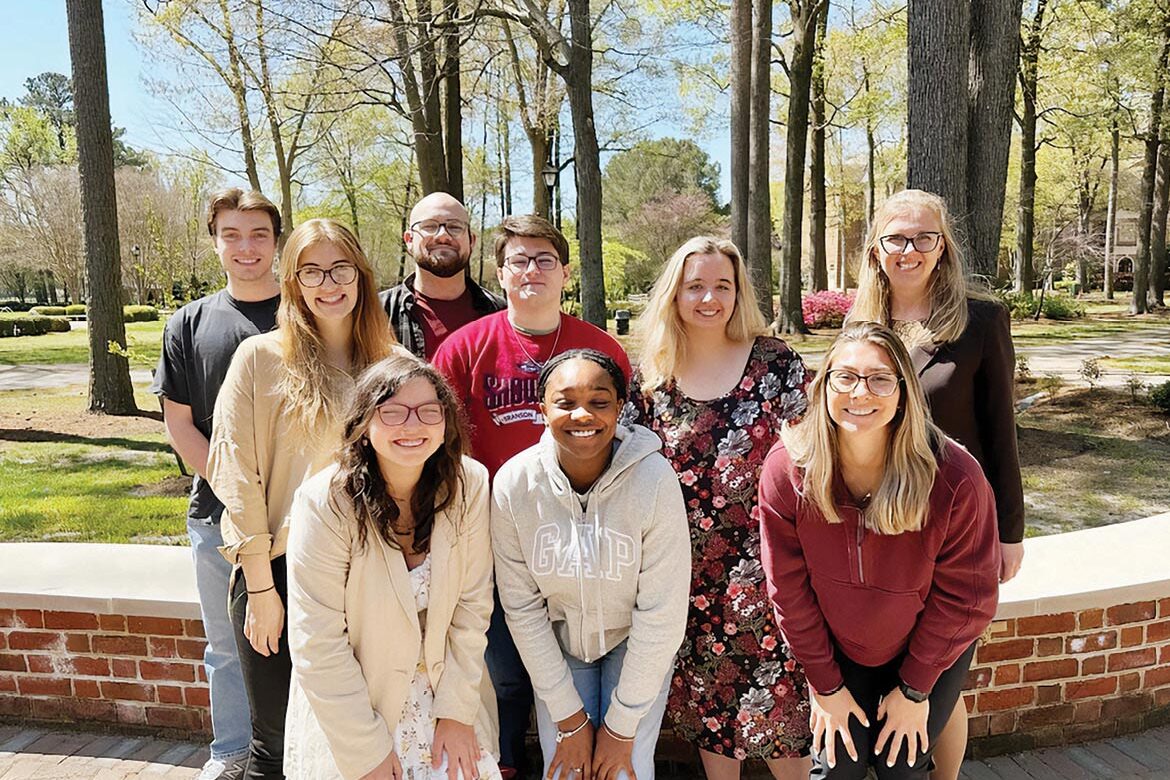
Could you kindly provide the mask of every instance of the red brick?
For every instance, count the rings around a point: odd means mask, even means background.
[[[1160,708],[1170,705],[1170,688],[1164,688],[1155,692],[1154,695],[1155,707]]]
[[[15,610],[8,608],[0,608],[0,628],[15,627]]]
[[[995,668],[994,677],[994,684],[997,686],[1015,684],[1020,681],[1020,676],[1021,668],[1019,664],[1005,664]]]
[[[1061,701],[1061,686],[1057,684],[1046,685],[1038,686],[1036,701],[1037,705],[1048,705],[1055,704]]]
[[[100,630],[109,631],[124,632],[126,628],[126,620],[124,616],[111,614],[103,614],[98,616]]]
[[[1121,646],[1124,648],[1137,646],[1143,644],[1144,626],[1130,626],[1121,629]]]
[[[20,694],[27,696],[69,696],[73,693],[70,679],[61,677],[19,677],[18,682]]]
[[[0,633],[0,650],[4,650],[8,649],[7,634]]]
[[[1116,648],[1118,643],[1118,631],[1114,629],[1066,637],[1065,644],[1065,652],[1069,654],[1076,654],[1092,652]]]
[[[1106,661],[1103,655],[1089,657],[1082,660],[1081,665],[1080,676],[1089,676],[1104,673],[1106,668]]]
[[[1093,700],[1077,702],[1075,711],[1073,721],[1077,723],[1088,723],[1097,721],[1100,717],[1102,706],[1102,702],[1098,699]]]
[[[149,654],[151,657],[172,658],[176,657],[176,647],[174,638],[166,637],[152,637],[148,637],[148,644]]]
[[[197,677],[198,681],[204,683],[208,683],[208,679],[205,665],[201,664],[197,668]]]
[[[1170,663],[1170,645],[1167,645],[1160,648],[1159,653],[1159,663],[1164,664]]]
[[[1076,659],[1067,658],[1057,660],[1026,663],[1023,668],[1023,681],[1028,682],[1076,677],[1078,673],[1078,663]]]
[[[93,637],[92,642],[93,652],[110,655],[124,655],[144,657],[147,655],[147,647],[145,638],[136,636],[116,635],[98,635]]]
[[[44,628],[43,618],[43,614],[41,610],[18,610],[16,612],[16,624],[18,627],[31,628]]]
[[[17,690],[16,679],[14,675],[10,674],[0,674],[0,692],[16,692]]]
[[[1133,671],[1120,675],[1118,679],[1119,693],[1129,693],[1141,687],[1141,672]]]
[[[127,630],[134,634],[176,636],[184,635],[182,619],[139,616],[129,616],[127,620]]]
[[[71,659],[69,662],[72,666],[74,675],[85,676],[95,676],[108,677],[110,674],[110,664],[108,660],[104,658],[99,658],[78,656]]]
[[[1146,630],[1147,642],[1154,643],[1165,641],[1170,639],[1170,620],[1165,620],[1158,622],[1149,624]]]
[[[157,727],[181,729],[191,731],[199,730],[201,723],[199,712],[183,708],[161,707],[146,707],[146,720],[149,725]]]
[[[989,732],[994,735],[1011,733],[1015,731],[1018,719],[1018,715],[1015,711],[993,712],[989,717]]]
[[[23,672],[27,670],[26,660],[24,655],[15,653],[0,653],[0,671],[12,671]]]
[[[27,718],[31,711],[30,700],[19,696],[0,695],[0,716],[5,716],[19,718]]]
[[[74,680],[74,693],[77,697],[94,699],[101,698],[101,694],[98,682],[94,680],[80,679]]]
[[[114,722],[118,721],[117,706],[115,702],[86,699],[66,702],[68,712],[73,718],[85,721],[93,721]]]
[[[978,664],[1024,658],[1032,656],[1034,651],[1034,639],[1015,639],[988,643],[980,646],[977,651]]]
[[[1076,629],[1076,613],[1063,613],[1019,618],[1017,622],[1017,635],[1021,637],[1054,634],[1062,634]]]
[[[1153,620],[1157,615],[1157,604],[1153,601],[1147,601],[1109,607],[1106,611],[1106,625],[1116,625]]]
[[[1108,656],[1108,668],[1109,672],[1119,671],[1154,665],[1156,661],[1156,655],[1154,647],[1113,653]]]
[[[79,634],[71,633],[66,635],[66,649],[72,653],[87,653],[91,652],[90,636],[86,634]]]
[[[158,702],[165,704],[183,704],[183,692],[181,688],[177,686],[166,686],[160,685],[157,689]]]
[[[1078,612],[1078,629],[1085,630],[1099,628],[1104,625],[1104,609],[1089,609]]]
[[[968,719],[968,734],[969,738],[977,739],[988,735],[989,731],[989,716],[983,715],[978,716],[973,716]]]
[[[1075,708],[1074,704],[1069,703],[1035,708],[1026,710],[1020,713],[1020,727],[1029,731],[1040,727],[1067,724],[1073,721]]]
[[[209,689],[205,687],[200,687],[190,686],[183,689],[187,705],[201,707],[210,707]]]
[[[178,663],[151,661],[144,661],[139,662],[139,672],[142,679],[147,680],[157,680],[191,682],[195,682],[195,667],[187,663]]]
[[[203,661],[206,645],[205,640],[199,639],[177,639],[176,643],[177,654],[180,658]]]
[[[104,698],[133,701],[155,701],[155,686],[149,684],[120,682],[104,680],[100,684]]]
[[[969,714],[974,711],[976,702],[976,695],[973,693],[968,693],[963,695],[963,701],[966,709]]]
[[[117,719],[119,723],[134,725],[146,725],[145,706],[119,700],[116,704]]]
[[[204,628],[201,620],[184,620],[184,626],[186,635],[190,637],[205,638]]]
[[[989,687],[991,683],[992,669],[988,667],[971,668],[968,672],[964,690],[969,690]]]
[[[44,674],[54,672],[53,656],[37,655],[34,654],[27,656],[28,672]]]
[[[1049,657],[1062,654],[1064,647],[1064,642],[1062,637],[1042,637],[1037,640],[1037,657]]]
[[[1159,601],[1159,617],[1170,618],[1170,597],[1164,598]]]
[[[1065,700],[1072,700],[1090,698],[1111,695],[1115,693],[1117,689],[1118,681],[1116,677],[1104,677],[1092,679],[1079,679],[1068,682],[1065,686]]]
[[[987,712],[1010,709],[1017,709],[1032,704],[1035,698],[1036,691],[1033,686],[996,690],[986,690],[978,693],[978,707],[981,712]]]
[[[1144,688],[1151,689],[1170,684],[1170,667],[1158,667],[1160,668],[1149,669],[1144,672]]]
[[[98,618],[94,613],[47,611],[43,612],[44,627],[52,629],[65,629],[96,630],[99,626]]]
[[[65,639],[62,634],[53,632],[25,631],[11,631],[8,636],[10,648],[16,650],[44,650],[63,651],[65,647]]]
[[[34,698],[29,701],[31,706],[30,717],[37,720],[50,720],[54,721],[67,720],[69,716],[68,700],[60,698]]]
[[[1115,720],[1119,718],[1145,713],[1153,707],[1153,695],[1147,692],[1143,692],[1106,700],[1102,703],[1102,720]]]
[[[111,675],[118,678],[138,679],[137,665],[133,660],[116,658],[111,660]]]

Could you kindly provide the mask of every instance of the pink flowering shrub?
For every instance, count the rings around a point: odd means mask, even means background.
[[[805,325],[811,328],[840,328],[854,301],[853,295],[837,291],[828,290],[813,293],[804,297],[802,303],[802,312]]]

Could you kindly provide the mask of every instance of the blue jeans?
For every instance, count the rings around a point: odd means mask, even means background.
[[[595,728],[600,727],[619,681],[628,643],[624,640],[603,657],[591,662],[584,662],[568,654],[564,656],[569,666],[575,687]],[[654,780],[654,755],[667,702],[673,668],[664,679],[658,696],[647,713],[640,721],[635,733],[631,761],[638,780]],[[557,727],[544,703],[537,697],[535,705],[538,731],[544,762],[544,773],[541,777],[546,777],[555,755]],[[623,770],[618,776],[618,780],[631,780]],[[552,780],[558,780],[562,772],[558,772]]]
[[[209,518],[188,518],[187,526],[191,544],[203,625],[207,641],[204,657],[205,670],[209,682],[213,739],[210,748],[212,758],[220,760],[236,759],[247,755],[252,736],[250,710],[245,690],[233,628],[228,614],[228,584],[231,567],[216,548],[223,544],[218,517]]]

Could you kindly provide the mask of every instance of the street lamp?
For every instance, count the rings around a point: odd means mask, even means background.
[[[550,161],[541,169],[541,175],[546,186],[548,198],[548,212],[546,216],[551,220],[553,212],[553,194],[559,175],[559,171]]]

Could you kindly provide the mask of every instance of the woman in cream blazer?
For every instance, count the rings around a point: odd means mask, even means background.
[[[285,771],[289,778],[382,780],[447,776],[447,764],[466,779],[497,777],[495,700],[484,663],[486,633],[493,604],[487,469],[464,455],[456,400],[446,384],[426,363],[412,356],[395,355],[371,367],[359,380],[338,463],[302,485],[294,502],[289,540],[289,638],[293,667],[285,746]]]

